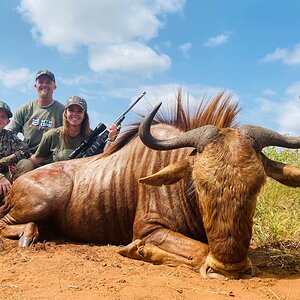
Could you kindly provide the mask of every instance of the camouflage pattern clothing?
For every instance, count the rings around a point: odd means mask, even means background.
[[[15,164],[22,159],[31,157],[30,156],[30,152],[28,146],[19,139],[13,132],[9,130],[3,129],[1,133],[0,134],[0,173],[4,174],[8,172],[8,166]]]

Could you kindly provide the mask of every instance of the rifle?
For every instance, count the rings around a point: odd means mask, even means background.
[[[106,125],[100,122],[92,132],[88,138],[83,140],[83,141],[69,156],[70,159],[85,157],[91,156],[100,153],[102,153],[109,134]],[[115,122],[112,123],[116,124],[118,128],[119,127],[125,118],[125,116],[137,103],[146,93],[147,92],[143,92],[141,96],[136,99],[127,109],[127,110],[120,115]]]

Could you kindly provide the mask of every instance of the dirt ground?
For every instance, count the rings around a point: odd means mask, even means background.
[[[291,300],[300,299],[300,243],[292,242],[250,249],[250,255],[256,271],[256,277],[246,280],[212,280],[202,279],[198,273],[186,268],[174,268],[166,266],[160,266],[129,259],[121,256],[117,252],[120,247],[111,245],[101,246],[92,244],[86,245],[68,241],[54,240],[36,244],[26,249],[17,247],[17,241],[4,239],[4,249],[0,253],[0,299],[132,299],[202,299],[241,299],[245,300],[266,299],[287,299]]]

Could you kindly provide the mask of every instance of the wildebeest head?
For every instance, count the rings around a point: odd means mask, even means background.
[[[200,270],[202,276],[212,278],[223,276],[236,278],[249,276],[252,272],[252,267],[248,255],[249,246],[252,233],[253,217],[256,205],[256,198],[268,175],[287,186],[300,187],[300,169],[273,161],[267,158],[261,151],[265,146],[277,146],[289,148],[300,148],[300,138],[289,137],[261,127],[246,125],[239,128],[218,128],[212,125],[208,125],[186,132],[175,138],[163,140],[156,139],[150,132],[151,123],[160,106],[159,104],[144,120],[140,126],[139,135],[144,144],[150,148],[157,150],[170,150],[185,147],[195,148],[189,157],[165,168],[154,174],[140,179],[141,183],[157,186],[172,184],[190,176],[197,194],[199,211],[202,217],[209,245],[209,253],[204,264]]]

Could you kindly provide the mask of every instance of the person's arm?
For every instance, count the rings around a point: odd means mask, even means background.
[[[35,167],[39,165],[43,162],[51,157],[53,153],[52,151],[53,139],[56,133],[55,131],[58,129],[50,129],[50,130],[44,133],[42,137],[41,141],[34,155],[33,154],[30,158],[32,161]]]
[[[35,167],[39,166],[41,163],[47,159],[47,157],[36,156],[36,154],[35,154],[31,156],[30,159],[33,163]]]
[[[10,130],[17,134],[18,133],[22,133],[23,131],[23,127],[25,123],[24,109],[23,106],[16,110],[16,111],[14,114],[14,116],[11,123],[10,122],[9,130]]]
[[[108,137],[105,144],[103,151],[104,153],[107,149],[114,141],[115,140],[118,133],[118,126],[116,124],[112,124],[108,129],[107,127],[108,133]]]
[[[118,129],[117,125],[115,124],[113,124],[108,128],[107,129],[109,133],[108,134],[108,139],[106,139],[110,142],[113,142],[115,139],[117,135]]]
[[[29,158],[30,156],[30,151],[27,145],[23,142],[12,132],[8,130],[4,131],[6,142],[7,140],[7,147],[10,148],[9,151],[11,154],[4,157],[0,159],[0,167],[6,167],[15,164],[20,160],[22,159]]]
[[[0,174],[0,195],[3,196],[7,196],[8,193],[11,187],[11,184],[7,178],[1,173]]]

